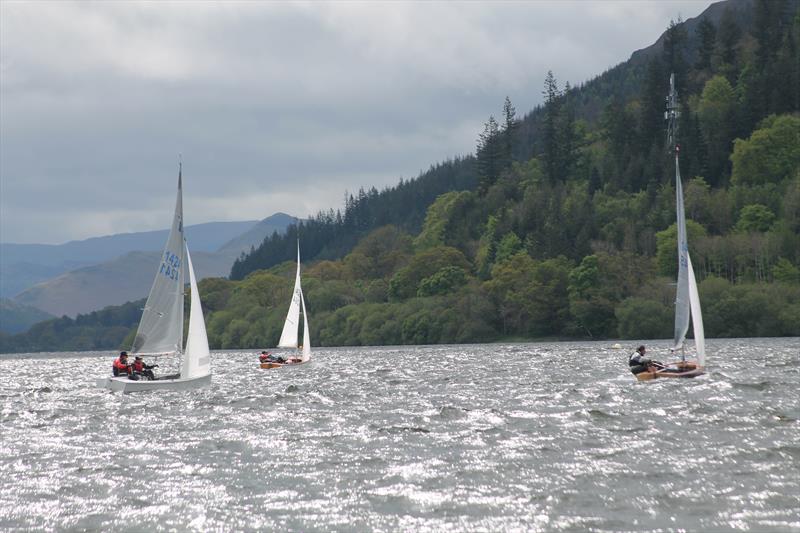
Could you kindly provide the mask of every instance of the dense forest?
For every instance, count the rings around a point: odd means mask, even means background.
[[[783,0],[750,2],[743,0],[716,4],[695,20],[672,22],[656,44],[580,87],[561,86],[554,72],[548,73],[543,89],[544,104],[520,119],[507,98],[498,117],[491,116],[477,136],[475,155],[451,160],[395,187],[348,194],[343,210],[326,212],[270,238],[235,263],[229,279],[205,279],[199,285],[213,348],[244,348],[276,345],[291,293],[296,240],[299,234],[304,261],[303,279],[314,345],[411,344],[545,338],[665,338],[671,336],[676,258],[674,163],[667,148],[663,110],[671,72],[675,74],[681,105],[679,140],[690,249],[698,278],[707,336],[800,336],[800,2]],[[4,350],[15,345],[17,337],[2,338]]]

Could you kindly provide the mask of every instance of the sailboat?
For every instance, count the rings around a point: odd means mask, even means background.
[[[195,274],[187,244],[184,237],[182,198],[182,169],[179,165],[177,198],[172,226],[150,291],[148,296],[131,350],[131,355],[176,355],[182,357],[179,373],[160,377],[153,380],[140,379],[135,381],[126,376],[100,378],[96,384],[100,387],[124,393],[157,390],[173,390],[192,389],[207,385],[211,382],[210,355],[206,331]],[[189,275],[191,298],[188,333],[185,346],[183,346],[184,328],[184,297],[185,269]]]
[[[297,264],[295,284],[291,301],[278,346],[280,348],[292,348],[296,350],[296,355],[288,359],[286,363],[273,362],[269,361],[260,363],[261,368],[267,369],[308,362],[311,358],[311,348],[306,306],[301,284],[300,265],[300,248],[298,239],[297,248]],[[301,308],[303,319],[303,345],[298,345],[299,333],[299,321]]]
[[[636,375],[639,380],[647,380],[659,378],[689,378],[704,374],[705,356],[705,341],[702,315],[697,284],[689,252],[684,207],[684,202],[679,165],[679,146],[676,142],[678,110],[677,95],[674,80],[674,74],[670,76],[670,93],[667,99],[666,117],[669,122],[668,139],[671,149],[674,149],[676,192],[677,244],[679,270],[678,271],[675,310],[674,335],[672,353],[680,352],[681,360],[667,365],[664,369],[653,372],[642,372]],[[696,361],[686,360],[685,344],[690,318],[693,328],[696,352]]]

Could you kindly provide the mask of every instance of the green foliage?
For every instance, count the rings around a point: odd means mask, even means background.
[[[772,269],[772,274],[775,281],[788,284],[800,284],[800,268],[798,268],[785,258],[779,258],[779,259]]]
[[[60,318],[47,320],[34,325],[26,332],[14,335],[0,335],[0,353],[56,351],[78,351],[116,349],[127,349],[131,345],[122,343],[127,338],[131,338],[141,316],[141,309],[144,304],[143,300],[116,306],[111,306],[99,311],[79,315],[74,319],[65,316]]]
[[[658,270],[660,274],[674,278],[677,274],[678,268],[677,249],[677,223],[674,223],[665,230],[656,233],[656,244],[657,248],[656,257],[658,266]],[[689,244],[690,256],[694,256],[697,245],[697,242],[707,234],[705,228],[692,220],[686,220],[687,239]]]
[[[740,213],[739,219],[736,225],[736,230],[746,232],[766,232],[771,228],[775,220],[775,215],[770,209],[763,205],[759,204],[751,204],[743,207]]]
[[[618,324],[618,333],[620,338],[631,339],[651,339],[666,338],[671,335],[673,323],[672,317],[673,309],[657,301],[636,297],[632,297],[624,300],[615,310],[615,314]]]
[[[755,132],[746,140],[736,139],[731,157],[733,164],[732,182],[742,184],[761,184],[770,182],[777,183],[796,174],[800,168],[800,117],[788,115],[767,118]]]
[[[478,250],[476,256],[476,260],[478,272],[478,276],[482,279],[487,279],[490,274],[491,267],[495,260],[497,251],[497,231],[498,219],[494,216],[489,216],[478,245]]]
[[[755,336],[797,336],[800,331],[800,285],[785,283],[733,285],[718,278],[709,278],[700,284],[700,297],[703,307],[703,315],[707,336],[716,337]]]
[[[571,270],[568,277],[569,308],[574,324],[573,334],[587,334],[591,337],[612,337],[617,335],[618,326],[615,310],[624,299],[637,294],[645,284],[647,280],[651,280],[655,274],[652,260],[628,253],[618,254],[599,253],[582,258],[581,264]]]
[[[501,240],[497,246],[497,249],[495,257],[495,261],[499,263],[503,262],[517,253],[522,249],[522,242],[516,234],[512,232],[508,232]]]
[[[735,92],[728,80],[724,76],[718,75],[712,78],[706,83],[701,95],[698,112],[700,123],[708,153],[708,159],[709,173],[712,178],[712,183],[721,183],[723,176],[729,174],[728,165],[729,145],[733,138],[735,130],[735,117],[734,113],[737,105],[737,100]]]
[[[463,268],[455,266],[448,266],[441,269],[431,276],[425,278],[420,282],[417,296],[423,297],[447,294],[464,285],[467,281],[467,273]]]
[[[421,281],[437,272],[441,269],[448,266],[457,266],[467,271],[471,270],[471,265],[462,253],[454,248],[444,246],[440,246],[425,250],[416,254],[410,261],[408,265],[398,270],[389,283],[389,297],[396,299],[406,299],[416,295]]]
[[[418,250],[424,250],[432,247],[445,245],[447,232],[459,211],[463,209],[472,199],[472,193],[465,191],[452,191],[438,197],[428,209],[424,225],[421,231],[414,241],[414,247]]]
[[[363,279],[375,279],[388,277],[399,267],[405,265],[413,253],[412,240],[410,236],[395,226],[388,225],[374,230],[361,240],[344,260],[344,273],[350,280]]]

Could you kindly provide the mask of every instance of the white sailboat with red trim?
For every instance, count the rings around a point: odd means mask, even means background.
[[[171,229],[145,306],[130,353],[134,356],[177,356],[181,358],[179,373],[149,379],[143,375],[129,374],[98,379],[97,386],[124,393],[157,390],[177,390],[198,388],[211,383],[210,355],[204,319],[191,257],[184,237],[182,199],[182,168],[179,168],[177,200]],[[184,279],[188,270],[191,298],[188,333],[184,347]]]

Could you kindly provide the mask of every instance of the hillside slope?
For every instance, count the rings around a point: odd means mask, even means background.
[[[11,297],[36,284],[72,270],[111,260],[132,251],[156,251],[162,249],[169,230],[154,231],[109,235],[55,245],[0,243],[0,296]],[[210,252],[214,252],[231,240],[252,229],[259,222],[254,220],[237,222],[215,222],[186,226],[186,234],[193,250]],[[250,246],[241,248],[247,250]]]

